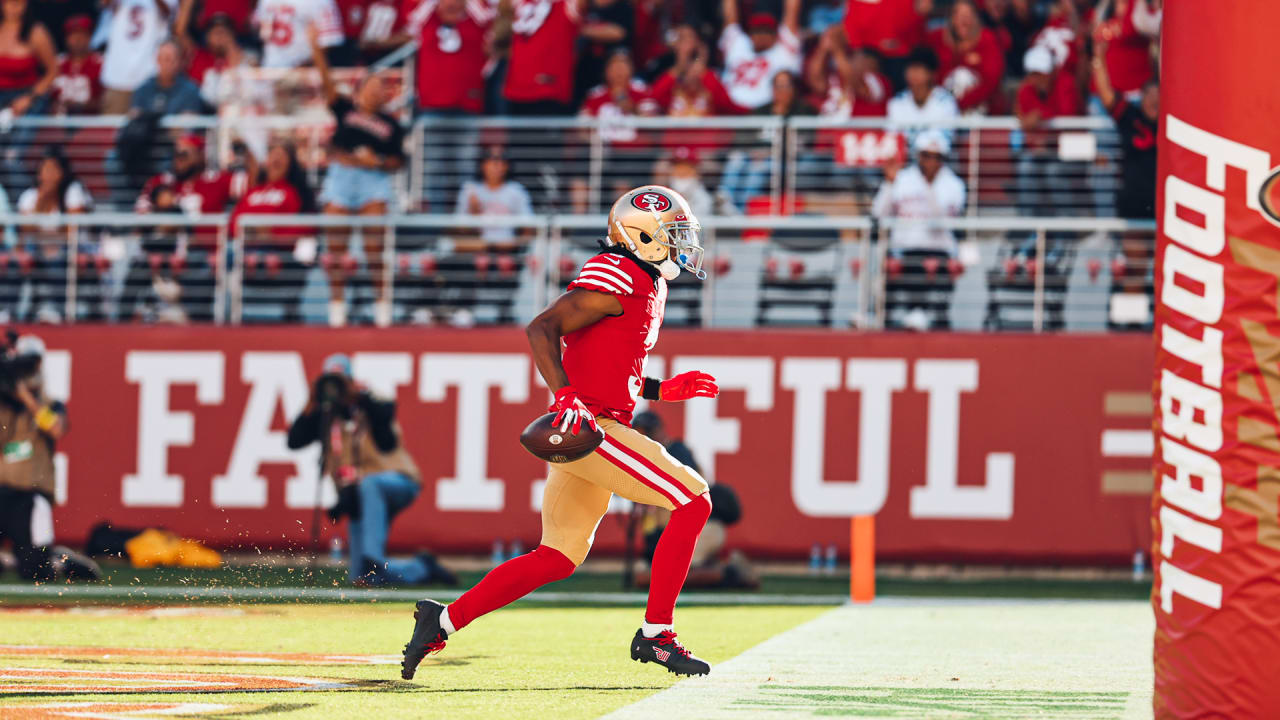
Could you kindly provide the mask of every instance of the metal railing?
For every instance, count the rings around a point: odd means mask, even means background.
[[[813,212],[830,215],[861,215],[882,179],[882,162],[902,150],[919,128],[890,126],[884,118],[859,118],[842,121],[808,117],[752,117],[690,118],[417,118],[408,134],[406,171],[397,174],[400,212],[454,213],[460,186],[477,175],[485,148],[499,145],[510,161],[511,177],[530,191],[537,213],[602,213],[621,190],[651,182],[686,187],[699,215]],[[1023,132],[1013,117],[978,117],[934,125],[952,137],[951,167],[966,182],[968,215],[1114,216],[1119,157],[1118,138],[1108,117],[1055,118],[1042,130]],[[102,208],[127,209],[135,201],[142,178],[126,176],[115,144],[122,117],[23,117],[0,139],[5,187],[12,198],[31,183],[42,148],[54,144],[63,147],[74,168]],[[270,138],[286,137],[294,142],[315,186],[323,179],[330,119],[322,108],[302,115],[250,115],[227,119],[189,116],[163,117],[149,166],[157,172],[169,165],[174,137],[185,132],[205,133],[211,168],[233,165],[232,140],[242,139],[261,154]]]
[[[373,323],[378,300],[389,299],[393,323],[503,324],[525,322],[568,284],[596,247],[606,218],[596,215],[491,216],[399,214],[382,217],[318,215],[242,215],[233,234],[224,215],[187,216],[98,213],[75,215],[21,215],[0,213],[0,224],[15,228],[19,243],[0,258],[0,308],[13,320],[327,323],[331,301],[339,300],[350,323]],[[701,282],[685,274],[669,285],[667,324],[702,327],[802,326],[834,328],[1064,331],[1143,327],[1149,323],[1154,223],[1082,218],[971,217],[929,221],[793,215],[702,217],[708,278]],[[944,249],[931,252],[905,247],[895,233],[923,228],[949,239]],[[56,302],[58,318],[40,317],[41,303]]]

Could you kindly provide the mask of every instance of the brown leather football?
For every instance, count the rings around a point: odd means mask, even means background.
[[[592,430],[584,421],[577,434],[573,434],[572,428],[563,433],[551,423],[557,413],[551,412],[536,419],[525,428],[520,437],[521,444],[534,456],[551,463],[566,463],[582,458],[594,451],[602,442],[605,435],[603,430]]]

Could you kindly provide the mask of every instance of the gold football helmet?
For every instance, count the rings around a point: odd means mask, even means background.
[[[700,243],[700,225],[685,199],[671,188],[655,185],[645,185],[623,194],[613,205],[608,219],[608,243],[626,248],[642,259],[656,266],[664,278],[671,280],[678,276],[682,267],[701,279],[707,276],[702,269],[704,250]]]

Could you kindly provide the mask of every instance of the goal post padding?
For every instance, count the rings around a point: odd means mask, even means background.
[[[1270,218],[1280,194],[1267,179],[1280,160],[1280,84],[1272,77],[1280,57],[1280,4],[1271,0],[1237,0],[1233,2],[1165,2],[1160,73],[1162,100],[1157,189],[1155,423],[1154,492],[1152,502],[1154,583],[1151,602],[1156,617],[1154,711],[1155,717],[1280,717],[1280,458],[1280,316],[1277,311],[1277,281],[1280,276],[1280,222]]]

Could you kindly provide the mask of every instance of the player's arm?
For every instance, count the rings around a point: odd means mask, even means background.
[[[575,288],[561,296],[539,315],[530,322],[526,330],[535,363],[550,390],[555,393],[570,384],[562,365],[560,340],[563,336],[584,328],[608,316],[622,315],[623,310],[618,297],[607,293]]]

